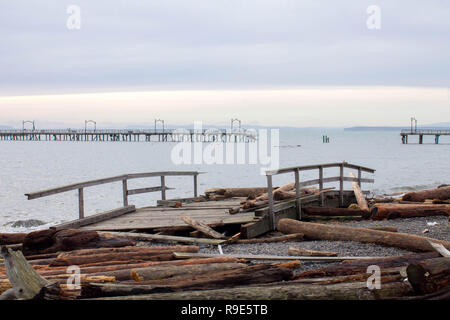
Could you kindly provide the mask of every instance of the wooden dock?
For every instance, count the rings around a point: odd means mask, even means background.
[[[400,136],[401,134],[402,143],[404,144],[408,144],[409,136],[418,136],[419,138],[418,142],[419,144],[423,144],[423,140],[424,136],[434,136],[434,142],[435,144],[439,144],[439,140],[440,136],[446,136],[450,135],[450,130],[436,129],[417,129],[411,128],[413,129],[405,129],[401,131]]]
[[[256,135],[253,131],[242,129],[234,129],[230,130],[220,129],[192,129],[188,130],[174,129],[152,130],[124,130],[106,129],[84,130],[62,129],[54,130],[0,130],[0,140],[5,141],[60,141],[87,142],[91,141],[102,142],[196,142],[250,142],[256,140]]]
[[[288,200],[274,201],[272,191],[268,193],[269,200],[267,205],[242,211],[235,214],[234,210],[245,198],[234,197],[216,201],[209,201],[205,198],[197,195],[197,177],[202,173],[195,171],[171,171],[127,174],[108,178],[88,181],[27,194],[28,199],[34,199],[70,191],[78,191],[79,214],[77,219],[52,227],[57,229],[70,228],[79,228],[87,230],[106,231],[128,231],[135,230],[150,232],[191,230],[191,228],[181,217],[188,217],[212,227],[221,227],[229,225],[235,225],[241,233],[241,238],[252,238],[276,229],[277,222],[283,218],[302,219],[301,206],[306,204],[313,205],[336,207],[346,207],[355,201],[353,190],[344,190],[344,182],[373,183],[374,179],[362,177],[363,172],[375,173],[373,169],[342,162],[285,168],[274,171],[267,171],[268,190],[272,190],[272,176],[279,174],[294,173],[296,190],[296,194],[300,195],[300,187],[318,185],[321,192],[317,194],[300,196]],[[107,212],[86,216],[84,212],[84,189],[95,185],[122,182],[123,192],[123,206]],[[193,197],[189,198],[166,199],[166,190],[172,189],[166,185],[166,178],[171,176],[187,176],[193,177]],[[139,208],[129,204],[128,196],[149,192],[161,192],[161,197],[156,206],[150,206]],[[136,189],[128,189],[128,180],[142,178],[159,177],[161,182],[158,186]],[[318,170],[319,179],[300,181],[299,173],[307,170]],[[324,177],[324,168],[340,167],[340,175],[335,177]],[[339,190],[324,190],[324,183],[339,182]],[[344,168],[356,170],[358,174],[356,178],[344,177]]]

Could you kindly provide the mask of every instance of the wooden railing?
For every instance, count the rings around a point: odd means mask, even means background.
[[[275,175],[294,172],[295,181],[297,218],[301,220],[300,197],[300,187],[315,185],[319,185],[319,190],[322,191],[325,183],[335,182],[339,182],[340,185],[339,190],[339,204],[343,206],[344,182],[347,181],[351,182],[356,181],[360,185],[363,183],[373,183],[374,179],[362,177],[362,172],[375,173],[374,169],[352,164],[345,162],[340,163],[332,163],[303,166],[283,168],[275,170],[266,171],[268,192],[269,212],[269,217],[272,228],[275,229],[274,207],[273,188],[273,184],[272,177]],[[300,171],[307,171],[310,170],[318,170],[318,179],[309,180],[300,182]],[[335,167],[340,167],[340,175],[334,177],[324,178],[324,174],[323,169],[328,168],[332,168]],[[348,177],[344,177],[344,168],[347,168],[357,170],[358,174],[356,178]],[[320,192],[320,202],[322,206],[324,202],[324,194]]]
[[[166,186],[165,177],[168,176],[193,176],[193,185],[194,197],[197,197],[198,192],[197,185],[198,187],[197,176],[203,172],[191,171],[167,171],[165,172],[158,172],[140,173],[128,174],[106,178],[82,182],[46,190],[25,194],[28,198],[30,200],[57,194],[74,190],[78,190],[79,218],[80,219],[84,218],[84,188],[121,181],[122,182],[123,198],[123,205],[124,207],[128,206],[128,196],[133,195],[161,191],[161,200],[166,200],[166,190],[173,189]],[[128,189],[128,180],[144,178],[148,178],[149,177],[160,177],[161,182],[160,186],[135,189]]]

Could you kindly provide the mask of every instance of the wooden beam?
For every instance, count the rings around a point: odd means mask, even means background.
[[[123,237],[139,241],[154,241],[152,240],[167,242],[193,243],[206,244],[217,245],[222,244],[226,242],[226,240],[214,239],[185,237],[164,235],[154,234],[138,233],[126,232],[106,232],[98,231],[98,234],[103,235],[111,235],[115,237]]]
[[[334,257],[324,257],[302,256],[288,256],[266,255],[259,255],[237,254],[224,255],[218,254],[192,253],[183,252],[174,252],[173,254],[175,258],[181,259],[200,258],[230,257],[238,259],[251,260],[289,260],[312,261],[331,261],[358,260],[373,259],[373,257],[356,257],[352,256]]]
[[[186,216],[181,217],[181,218],[185,223],[189,225],[193,228],[213,238],[218,239],[223,239],[226,237],[214,230],[206,224],[195,220],[190,217]]]
[[[352,185],[355,195],[359,208],[364,212],[369,212],[369,208],[366,200],[364,196],[358,183],[359,182],[352,182]],[[355,176],[351,171],[350,174],[349,174],[351,178],[355,178]]]
[[[101,213],[96,214],[80,219],[73,221],[66,222],[52,227],[51,228],[59,229],[74,228],[78,228],[95,223],[110,219],[116,217],[120,216],[127,213],[134,212],[136,209],[134,205],[123,207],[115,209]]]

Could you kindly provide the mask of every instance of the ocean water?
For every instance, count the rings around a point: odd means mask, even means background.
[[[195,170],[207,172],[199,176],[199,194],[208,188],[223,187],[266,186],[266,177],[260,173],[261,166],[257,164],[175,164],[171,159],[172,150],[177,143],[91,142],[20,142],[0,141],[0,232],[17,232],[35,230],[77,218],[78,214],[77,191],[72,191],[29,201],[23,194],[78,182],[129,173],[175,170]],[[398,131],[346,131],[339,129],[280,129],[280,143],[273,149],[279,151],[280,167],[344,161],[376,169],[375,175],[364,175],[375,178],[375,184],[364,184],[363,189],[369,190],[374,194],[386,194],[434,187],[443,184],[450,184],[450,137],[441,137],[441,144],[435,146],[433,137],[426,137],[423,145],[417,144],[414,137],[409,139],[412,143],[403,146]],[[118,182],[85,189],[85,215],[120,207],[122,203],[122,185]],[[193,186],[192,177],[166,177],[166,185],[176,189],[167,191],[167,198],[192,196]],[[129,203],[138,206],[153,205],[160,196],[160,192],[129,196]],[[129,188],[156,186],[160,183],[159,178],[148,178],[129,181]],[[45,224],[29,228],[12,226],[15,221],[30,219],[40,220]],[[275,176],[274,185],[280,185],[294,180],[293,173]],[[304,180],[315,179],[318,171],[309,171],[299,177]],[[338,169],[325,169],[325,177],[338,175]],[[325,133],[330,139],[330,143],[322,143],[322,137]],[[351,185],[346,183],[346,188],[351,189]]]

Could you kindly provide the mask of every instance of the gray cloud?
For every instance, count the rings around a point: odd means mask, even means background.
[[[450,54],[450,3],[446,1],[353,1],[237,0],[216,0],[80,1],[14,1],[0,0],[0,95],[37,93],[130,90],[152,88],[224,88],[361,85],[449,86]],[[381,7],[382,30],[367,30],[366,25],[366,8],[373,3]],[[66,9],[71,3],[81,7],[82,30],[68,30]]]

